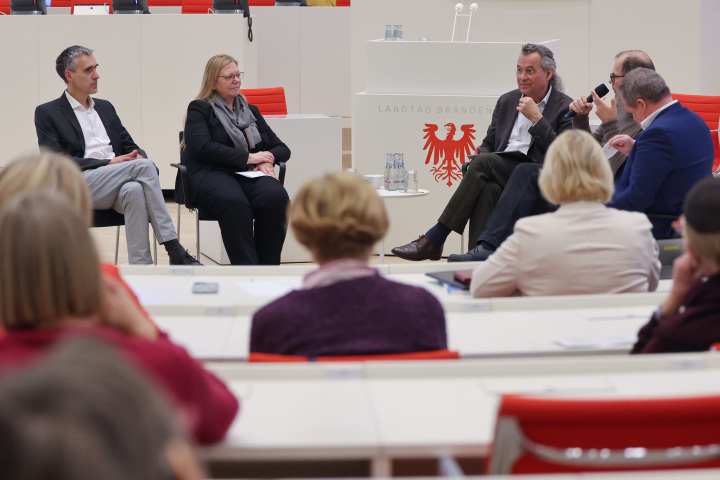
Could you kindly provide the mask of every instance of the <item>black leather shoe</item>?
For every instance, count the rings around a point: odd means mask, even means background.
[[[170,265],[179,265],[200,266],[204,265],[201,263],[186,250],[185,249],[181,255],[170,255],[169,259],[170,261]]]
[[[418,239],[405,245],[393,248],[391,251],[394,255],[403,259],[412,261],[433,260],[433,261],[440,260],[443,249],[443,245],[437,246],[431,243],[425,235],[420,235]]]
[[[465,254],[451,254],[448,258],[448,262],[464,262],[483,261],[487,260],[487,258],[495,252],[492,250],[488,250],[479,245]]]

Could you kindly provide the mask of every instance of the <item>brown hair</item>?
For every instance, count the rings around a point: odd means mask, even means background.
[[[357,175],[341,172],[335,172],[306,182],[302,187],[289,207],[289,223],[298,241],[311,251],[318,261],[325,261],[349,257],[356,258],[366,256],[374,244],[385,236],[389,224],[387,214],[382,201],[371,184]]]
[[[53,326],[64,317],[86,317],[97,313],[103,301],[103,286],[98,256],[86,223],[66,197],[54,191],[20,193],[0,211],[0,323],[8,329]]]
[[[49,478],[56,480],[170,480],[174,477],[165,457],[168,442],[180,437],[171,406],[153,388],[147,379],[100,340],[85,337],[68,340],[52,351],[44,361],[3,378],[0,382],[0,468],[4,477],[16,480],[43,480]]]

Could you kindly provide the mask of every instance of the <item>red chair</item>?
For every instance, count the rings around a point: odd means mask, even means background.
[[[337,0],[336,2],[336,6],[339,7],[350,7],[351,5],[351,0]]]
[[[249,0],[249,6],[275,6],[275,0]]]
[[[52,0],[51,2],[51,6],[54,7],[71,7],[72,5],[72,1],[70,0]]]
[[[718,141],[718,130],[720,119],[720,96],[691,95],[681,94],[672,94],[672,98],[679,101],[682,105],[698,114],[706,123],[711,131],[715,149],[715,157],[713,165],[713,171],[717,170],[720,165],[720,145]]]
[[[488,465],[488,474],[515,474],[694,468],[720,468],[720,396],[661,399],[583,400],[536,398],[505,395],[502,399],[498,416],[494,443]]]
[[[76,5],[98,5],[107,4],[109,8],[109,13],[113,15],[112,0],[104,0],[106,1],[98,0],[71,0],[70,4],[71,10],[71,14],[74,14],[74,9]],[[58,6],[55,2],[51,2],[53,7]]]
[[[10,6],[10,0],[0,0],[0,15],[4,14],[7,15],[11,15]]]
[[[248,103],[256,106],[262,115],[287,115],[287,108],[284,87],[274,87],[270,88],[241,89]]]
[[[178,6],[182,7],[182,0],[148,0],[148,6],[152,7],[159,6],[164,7],[168,6],[172,7],[173,6],[177,7]]]
[[[248,359],[249,362],[267,363],[274,362],[342,362],[365,361],[382,361],[405,360],[435,360],[460,359],[458,351],[442,350],[431,351],[395,354],[360,355],[354,356],[322,356],[312,357],[259,353],[250,352]]]
[[[212,0],[182,0],[181,14],[212,14]]]

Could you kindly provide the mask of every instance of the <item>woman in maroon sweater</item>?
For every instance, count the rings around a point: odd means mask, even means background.
[[[41,357],[53,345],[65,338],[81,335],[98,337],[115,346],[123,356],[146,372],[154,383],[158,383],[178,410],[181,422],[198,442],[205,443],[216,442],[224,436],[238,411],[238,402],[224,384],[189,356],[184,349],[172,343],[146,316],[120,282],[112,277],[103,277],[95,247],[84,220],[66,198],[55,191],[20,194],[0,210],[0,321],[7,332],[0,340],[0,374],[22,367]]]
[[[720,342],[720,178],[708,178],[700,181],[689,191],[684,203],[684,232],[686,252],[674,261],[672,290],[662,304],[653,314],[650,320],[638,333],[638,340],[631,353],[661,353],[706,351],[714,344]]]
[[[435,297],[424,289],[387,280],[368,264],[373,245],[386,234],[388,226],[387,215],[382,201],[369,183],[356,175],[344,173],[331,173],[322,178],[307,181],[289,207],[290,225],[298,241],[309,249],[320,268],[305,277],[301,289],[290,293],[257,311],[252,320],[250,352],[309,356],[405,353],[446,349],[445,319],[441,305]]]

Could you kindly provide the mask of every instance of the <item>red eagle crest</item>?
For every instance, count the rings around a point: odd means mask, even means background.
[[[462,176],[462,165],[465,161],[467,155],[475,152],[474,141],[476,131],[473,124],[460,126],[463,136],[458,140],[453,139],[457,129],[453,123],[447,123],[444,127],[447,132],[445,139],[441,140],[435,135],[439,128],[434,124],[425,124],[423,139],[427,140],[423,149],[428,151],[425,163],[429,164],[432,156],[434,166],[431,170],[436,182],[447,179],[447,185],[451,187],[454,180],[460,180]],[[440,158],[442,162],[438,165]]]

